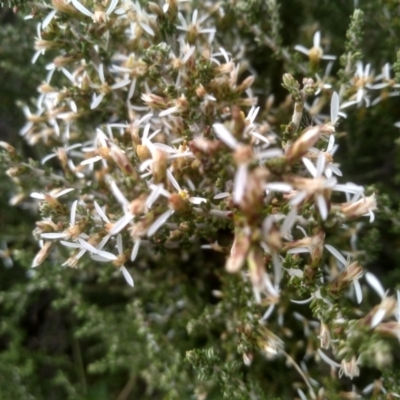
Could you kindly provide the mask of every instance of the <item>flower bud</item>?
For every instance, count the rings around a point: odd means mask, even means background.
[[[309,149],[317,143],[322,133],[321,127],[319,125],[315,126],[309,127],[304,130],[299,138],[287,150],[285,155],[288,162],[291,163],[299,159],[306,154]]]
[[[235,273],[239,271],[242,267],[245,261],[250,248],[251,241],[249,235],[251,233],[244,230],[238,230],[235,235],[230,254],[226,262],[225,269],[230,273]]]

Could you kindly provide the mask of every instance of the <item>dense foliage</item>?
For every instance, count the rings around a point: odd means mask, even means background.
[[[362,4],[345,1],[268,0],[214,1],[49,0],[5,3],[0,15],[0,65],[1,251],[4,267],[0,269],[0,399],[280,399],[391,398],[400,397],[399,348],[400,333],[399,260],[398,127],[400,60],[396,60],[400,10],[395,1],[377,0]]]

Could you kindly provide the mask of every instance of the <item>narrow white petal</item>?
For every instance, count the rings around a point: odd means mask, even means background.
[[[166,173],[168,178],[174,187],[179,193],[181,190],[180,186],[175,178],[169,169],[167,169]]]
[[[94,14],[91,12],[86,8],[77,0],[72,0],[72,4],[83,14],[89,17],[94,17]]]
[[[132,262],[135,261],[136,258],[140,247],[141,241],[140,237],[139,239],[135,240],[134,245],[132,249],[131,256],[131,260]]]
[[[313,37],[313,47],[318,48],[320,47],[321,35],[320,31],[316,31]]]
[[[339,95],[335,92],[333,92],[331,99],[331,123],[334,124],[338,118],[339,116],[339,107],[340,109],[339,100]]]
[[[287,254],[295,254],[306,253],[310,253],[310,249],[309,249],[305,247],[300,247],[296,248],[290,249],[287,251]]]
[[[309,49],[308,49],[305,47],[301,45],[297,45],[293,48],[296,50],[308,56],[309,54]]]
[[[117,260],[118,257],[114,254],[106,251],[100,250],[98,250],[97,253],[98,256],[108,261],[112,261]],[[92,258],[95,259],[94,256],[96,255],[92,255]]]
[[[266,159],[278,157],[282,156],[283,153],[281,149],[277,149],[277,148],[275,149],[269,149],[256,154],[257,160],[258,158],[261,162],[262,161]]]
[[[41,238],[48,239],[60,239],[65,238],[69,235],[68,234],[64,232],[60,233],[51,232],[53,233],[45,233],[41,234]]]
[[[263,320],[261,321],[266,321],[270,316],[274,310],[275,308],[275,304],[271,304],[268,308],[267,311],[266,311],[261,319]]]
[[[328,216],[328,207],[325,199],[323,195],[319,194],[317,194],[316,197],[316,203],[322,220],[326,220]]]
[[[122,266],[121,269],[121,271],[127,283],[132,287],[134,287],[134,282],[132,277],[128,271],[125,267],[126,266]]]
[[[360,284],[357,278],[354,282],[353,281],[356,296],[357,304],[361,304],[363,296],[362,289]]]
[[[265,143],[269,145],[270,143],[268,139],[262,135],[256,132],[250,132],[251,135]]]
[[[97,250],[99,250],[103,249],[105,245],[108,241],[110,239],[111,235],[106,235],[100,242],[97,246]]]
[[[147,33],[152,36],[155,36],[155,33],[153,29],[147,24],[139,20],[138,22],[142,29]]]
[[[78,237],[77,241],[81,244],[82,248],[84,248],[91,253],[95,253],[94,254],[98,253],[98,249],[92,245],[81,238]]]
[[[216,200],[225,198],[230,196],[230,193],[228,192],[222,192],[217,194],[212,198]]]
[[[197,205],[204,203],[207,203],[207,199],[200,197],[190,197],[189,200],[190,203]]]
[[[45,17],[42,23],[42,29],[44,30],[50,23],[57,12],[57,11],[58,10],[54,9]]]
[[[383,309],[378,309],[374,316],[373,317],[371,321],[371,328],[373,328],[377,326],[384,318],[386,314],[385,310]]]
[[[94,156],[96,157],[92,157],[81,162],[80,165],[83,165],[81,166],[92,164],[103,159],[103,157],[101,156]]]
[[[118,234],[117,239],[117,246],[118,254],[121,255],[123,254],[123,250],[122,235],[120,234]]]
[[[287,234],[292,228],[296,220],[297,216],[297,209],[296,207],[292,207],[290,211],[286,216],[280,228],[280,234],[283,236]]]
[[[326,160],[325,157],[322,152],[321,152],[318,157],[316,165],[317,175],[315,175],[319,177],[323,174],[325,167]]]
[[[300,305],[309,303],[309,301],[310,303],[313,299],[312,295],[310,298],[303,300],[296,300],[290,299],[290,301],[296,304],[300,304]]]
[[[217,123],[212,126],[217,137],[228,146],[233,149],[236,149],[238,145],[237,141],[232,134],[224,125],[220,123]]]
[[[63,246],[71,248],[81,248],[81,245],[77,243],[73,242],[69,242],[61,240],[60,242]]]
[[[270,182],[272,183],[267,183],[265,186],[266,190],[270,190],[270,191],[287,193],[293,190],[293,188],[291,185],[284,182]]]
[[[305,157],[302,157],[302,161],[305,166],[313,178],[317,177],[317,170],[313,163],[312,164],[311,160]]]
[[[78,201],[79,200],[75,200],[72,204],[71,208],[70,217],[70,222],[72,226],[75,225],[76,219],[76,213]]]
[[[289,204],[292,206],[296,206],[300,204],[307,196],[307,192],[303,191],[299,191],[290,201]]]
[[[340,364],[336,362],[331,359],[320,349],[318,349],[318,352],[322,360],[323,360],[328,364],[333,367],[340,368],[341,366]]]
[[[240,203],[244,195],[248,174],[248,168],[247,164],[240,164],[237,169],[237,170],[234,181],[233,195],[233,199],[236,204]]]
[[[100,94],[98,95],[94,94],[90,107],[91,110],[96,109],[103,99],[104,98],[104,94]]]
[[[338,260],[345,266],[347,265],[347,262],[343,255],[339,252],[336,248],[329,244],[325,244],[325,246],[324,247]]]
[[[132,214],[126,214],[115,223],[112,227],[109,233],[111,234],[109,235],[113,235],[117,234],[123,230],[134,217]]]
[[[164,224],[173,213],[174,211],[169,209],[159,216],[152,224],[149,228],[147,234],[148,238],[149,237],[155,234],[160,227]]]
[[[76,189],[73,188],[66,188],[68,189],[64,189],[59,192],[55,195],[52,197],[57,198],[63,196],[65,194],[69,193],[74,190]]]
[[[124,79],[114,84],[110,87],[112,91],[126,86],[130,84],[131,82],[131,80],[129,79]]]
[[[40,200],[44,200],[45,199],[45,195],[43,193],[33,192],[30,195],[30,197],[36,199]]]
[[[110,260],[110,258],[108,257],[103,257],[102,255],[98,254],[92,254],[91,256],[91,260],[92,259],[99,262],[109,262]]]
[[[113,12],[117,5],[119,0],[112,0],[106,12],[106,15],[110,15]]]
[[[107,223],[110,223],[110,221],[109,219],[103,210],[96,201],[94,201],[94,205],[96,209],[97,212],[102,220]]]
[[[368,283],[376,292],[382,299],[385,297],[385,291],[382,285],[378,279],[375,275],[369,272],[368,271],[365,275],[366,280]]]

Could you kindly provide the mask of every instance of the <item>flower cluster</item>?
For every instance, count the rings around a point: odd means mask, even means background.
[[[14,204],[28,203],[41,212],[34,233],[41,247],[31,265],[37,268],[50,256],[64,267],[82,268],[90,262],[111,263],[131,287],[142,278],[134,262],[159,251],[196,248],[226,252],[225,272],[240,275],[243,285],[251,285],[255,305],[262,311],[256,332],[245,330],[246,335],[256,337],[253,348],[242,353],[245,364],[250,365],[256,349],[270,358],[284,355],[298,369],[312,399],[317,384],[307,377],[306,364],[312,359],[326,362],[341,375],[352,378],[359,375],[359,366],[378,360],[381,354],[370,355],[366,349],[364,334],[391,335],[399,339],[400,300],[387,295],[375,276],[365,272],[350,245],[357,246],[353,221],[365,217],[372,223],[377,206],[375,194],[354,183],[346,183],[334,158],[342,110],[351,106],[376,104],[383,94],[371,101],[369,94],[376,90],[387,91],[398,87],[390,81],[390,65],[386,65],[382,74],[374,77],[369,66],[358,62],[353,78],[336,92],[332,88],[330,63],[323,78],[311,74],[300,84],[289,74],[283,75],[283,85],[291,95],[292,118],[281,128],[276,122],[276,106],[270,98],[263,107],[251,89],[256,77],[246,71],[246,54],[234,46],[226,48],[217,28],[224,20],[224,11],[216,4],[205,2],[201,10],[193,9],[188,3],[171,0],[146,5],[126,0],[95,2],[87,0],[53,0],[38,26],[34,61],[46,53],[55,54],[45,81],[40,85],[36,108],[25,106],[26,122],[20,133],[28,143],[48,151],[38,164],[20,162],[12,147],[2,144],[9,157],[9,175],[20,188],[13,199]],[[295,304],[301,304],[289,316],[303,325],[308,350],[302,361],[295,360],[284,351],[284,344],[290,333],[284,334],[284,311]],[[382,301],[374,308],[356,317],[339,306],[343,298],[348,305],[361,304],[368,285],[377,291]],[[299,45],[295,49],[308,55],[312,69],[318,68],[320,60],[335,60],[334,56],[323,55],[321,37],[317,31],[311,50]],[[233,234],[228,247],[219,243],[217,232],[226,229]],[[303,128],[301,124],[306,111],[318,124]],[[327,99],[330,103],[330,116],[325,115]],[[276,322],[277,332],[272,333],[272,322]],[[346,236],[351,238],[345,243],[340,239]],[[399,94],[395,89],[388,96]]]

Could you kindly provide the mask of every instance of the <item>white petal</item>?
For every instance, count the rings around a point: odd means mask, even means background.
[[[175,211],[171,210],[167,210],[156,219],[149,228],[147,234],[148,238],[149,237],[156,233],[159,228],[164,224],[173,213]]]
[[[311,297],[305,300],[296,300],[290,299],[290,301],[296,304],[300,304],[300,305],[309,303],[309,301],[310,303],[313,299],[312,295]]]
[[[238,145],[237,141],[232,134],[224,125],[220,123],[217,123],[212,126],[217,137],[228,146],[233,149],[236,149]]]
[[[82,248],[84,248],[91,253],[95,253],[94,254],[98,253],[98,249],[92,245],[81,238],[78,237],[77,241],[81,244]]]
[[[94,94],[90,107],[91,110],[96,109],[103,99],[104,98],[104,94],[100,94],[98,95]]]
[[[230,196],[230,193],[228,192],[222,192],[217,194],[212,198],[216,200],[225,198]]]
[[[97,212],[102,220],[107,223],[110,223],[110,221],[109,219],[103,210],[96,201],[94,201],[94,205],[96,209]]]
[[[114,84],[110,87],[112,91],[126,86],[130,84],[131,82],[131,80],[129,79],[124,79]]]
[[[122,235],[120,234],[118,234],[117,239],[117,246],[118,254],[121,255],[123,254],[123,250]]]
[[[134,217],[132,214],[126,214],[115,223],[112,227],[109,233],[111,234],[109,235],[113,235],[117,234],[123,230]]]
[[[247,164],[240,164],[237,169],[236,175],[235,176],[233,192],[233,199],[236,204],[240,203],[242,199],[245,192],[246,183],[248,175],[248,168]]]
[[[382,299],[385,297],[385,291],[382,285],[376,276],[369,272],[368,271],[365,275],[366,280],[368,283],[376,292]]]
[[[43,200],[45,199],[45,195],[43,193],[33,192],[30,194],[31,199],[32,198],[34,198],[39,200]]]
[[[64,232],[60,233],[51,232],[53,233],[43,233],[41,234],[41,238],[48,239],[58,239],[65,238],[69,235],[68,234]]]
[[[97,253],[97,255],[107,261],[113,261],[118,259],[118,257],[114,254],[106,251],[100,250],[98,250]],[[94,256],[96,255],[92,255],[92,258],[95,259]]]
[[[79,200],[75,200],[72,204],[71,208],[70,217],[70,222],[72,226],[75,225],[76,219],[76,212],[78,201]]]
[[[363,296],[362,289],[360,284],[358,280],[359,279],[357,279],[353,281],[355,291],[357,302],[357,304],[361,304]]]
[[[179,193],[181,190],[180,186],[173,175],[169,169],[167,169],[166,173],[168,178],[174,187]]]
[[[197,205],[204,203],[207,203],[207,199],[200,197],[190,197],[189,200],[190,203]]]
[[[313,178],[317,177],[317,170],[313,163],[312,164],[311,160],[305,157],[302,157],[302,161],[305,166]]]
[[[265,186],[266,190],[270,190],[270,191],[287,193],[293,190],[293,187],[289,184],[282,182],[270,182],[272,183],[267,183]]]
[[[118,0],[112,0],[106,12],[106,15],[110,15],[114,10],[116,7],[118,3]]]
[[[336,362],[331,359],[320,349],[318,349],[318,352],[320,356],[325,362],[333,367],[340,368],[341,366],[340,364]]]
[[[347,262],[343,255],[339,252],[336,248],[329,244],[325,244],[325,246],[324,247],[338,260],[345,266],[347,265]]]
[[[287,234],[292,228],[296,220],[297,214],[297,208],[295,207],[294,206],[286,216],[280,228],[280,234],[283,236]]]
[[[121,271],[127,283],[132,287],[134,287],[134,282],[132,277],[128,271],[125,267],[126,266],[122,266],[121,269]]]
[[[135,261],[136,258],[140,247],[141,241],[140,237],[139,239],[135,240],[134,245],[132,249],[131,256],[131,260],[132,262]]]
[[[313,47],[318,48],[320,47],[321,35],[320,31],[316,31],[313,37]]]
[[[42,23],[42,29],[45,29],[50,23],[53,18],[57,12],[57,11],[58,10],[54,9],[45,17]]]
[[[69,193],[74,190],[76,189],[73,188],[69,188],[62,190],[52,197],[57,198],[63,196],[65,194]]]
[[[293,48],[296,50],[308,56],[309,54],[309,49],[308,49],[305,47],[301,45],[297,45]]]
[[[60,242],[63,246],[71,248],[81,248],[81,245],[77,243],[73,242],[69,242],[61,240]]]
[[[261,319],[263,320],[261,321],[266,321],[270,316],[274,310],[275,306],[275,304],[271,304],[268,308],[267,311],[266,311]]]
[[[371,321],[371,328],[373,328],[377,326],[384,318],[386,314],[385,310],[383,309],[378,309],[374,316],[373,317]]]
[[[94,14],[91,12],[86,8],[77,0],[72,0],[72,4],[83,14],[89,17],[94,17]]]

